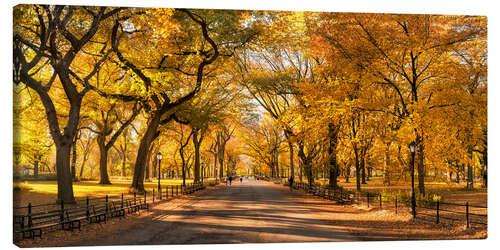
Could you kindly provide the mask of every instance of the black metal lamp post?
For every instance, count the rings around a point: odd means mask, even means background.
[[[410,163],[411,171],[411,202],[413,219],[416,219],[416,202],[414,186],[414,163],[416,148],[416,143],[412,141],[409,145],[410,150],[411,154],[411,159]]]
[[[162,156],[161,152],[159,152],[157,153],[158,167],[158,193],[161,194],[160,176],[160,172],[161,162]]]
[[[201,156],[201,165],[200,163],[201,167],[201,181],[203,184],[205,173],[204,164],[205,160],[205,157],[203,156]]]

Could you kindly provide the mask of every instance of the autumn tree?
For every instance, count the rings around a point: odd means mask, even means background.
[[[80,110],[83,97],[92,89],[90,82],[111,51],[100,43],[93,40],[99,32],[105,32],[107,20],[120,12],[122,8],[31,5],[19,5],[14,8],[14,83],[26,85],[37,93],[46,111],[50,132],[56,147],[56,157],[58,185],[58,202],[74,203],[71,173],[70,168],[70,151],[73,140],[76,135],[80,114]],[[55,84],[63,87],[63,97],[69,104],[67,120],[57,117],[54,101],[55,95],[50,91]],[[75,73],[74,69],[79,60],[87,57],[94,57],[101,58],[82,74]],[[97,52],[93,56],[82,54],[83,49]]]
[[[363,70],[367,74],[366,81],[375,84],[381,88],[387,88],[393,91],[397,98],[393,108],[371,106],[371,110],[382,110],[397,117],[403,125],[412,129],[402,129],[408,137],[402,142],[407,144],[411,141],[415,141],[418,146],[417,160],[418,186],[421,193],[425,194],[424,183],[424,148],[426,135],[418,120],[425,112],[456,105],[456,100],[445,100],[434,97],[450,89],[437,87],[443,82],[438,80],[443,76],[443,70],[449,62],[448,58],[453,49],[468,41],[484,34],[485,28],[484,19],[477,17],[440,16],[432,15],[397,15],[377,14],[329,13],[323,15],[323,21],[317,31],[318,51],[330,62],[340,63],[347,69]]]
[[[28,88],[16,87],[14,97],[14,136],[13,140],[14,146],[14,153],[16,156],[15,172],[20,171],[20,162],[27,162],[33,165],[33,177],[37,178],[40,171],[44,165],[48,165],[48,159],[50,154],[53,150],[53,142],[50,137],[49,131],[47,130],[40,129],[41,125],[47,125],[47,122],[45,118],[39,116],[40,112],[43,112],[43,107],[34,93]]]
[[[158,134],[158,127],[162,124],[167,124],[175,115],[175,109],[193,98],[201,90],[204,79],[208,73],[207,69],[213,70],[217,68],[216,60],[220,55],[231,56],[234,50],[246,43],[252,35],[239,23],[240,17],[237,12],[219,11],[197,11],[182,9],[173,10],[163,9],[139,10],[129,17],[125,17],[115,23],[112,32],[113,51],[119,61],[139,83],[138,97],[149,114],[148,128],[141,140],[138,151],[131,190],[142,192],[144,190],[142,181],[149,146]],[[137,53],[124,50],[125,44],[136,43],[138,40],[143,47],[143,51],[150,53],[145,57]]]

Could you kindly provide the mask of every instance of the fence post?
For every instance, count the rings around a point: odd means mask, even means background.
[[[397,200],[398,202],[397,198],[397,194],[395,197],[395,212],[397,215],[397,210],[398,206],[396,205],[398,205]]]
[[[379,197],[380,210],[382,207],[382,195],[380,192]]]
[[[28,205],[28,227],[31,227],[32,225],[32,208],[31,201]],[[24,217],[23,220],[24,222]],[[22,225],[24,224],[23,222]]]
[[[147,193],[145,190],[144,195],[144,202],[146,205],[147,201]]]
[[[166,189],[166,199],[168,199],[168,187],[169,187],[167,184]]]
[[[174,195],[174,189],[172,184],[171,186],[171,196],[173,199]]]
[[[65,201],[61,200],[61,206],[60,221],[62,222],[64,219],[64,202]]]
[[[125,207],[124,206],[124,196],[122,191],[121,196],[121,208]]]
[[[155,189],[153,188],[152,196],[153,198],[153,204],[155,201]]]
[[[176,185],[176,196],[178,196],[178,185]]]
[[[88,219],[90,215],[89,206],[89,198],[87,195],[86,200],[86,213],[87,219]]]
[[[468,228],[470,227],[469,214],[469,204],[470,203],[466,202],[466,227]]]
[[[134,205],[136,205],[136,192],[134,192]]]
[[[108,213],[108,196],[106,193],[105,200],[105,206],[106,204],[105,208],[105,212]]]
[[[436,201],[436,224],[439,224],[439,201],[440,200]]]
[[[370,197],[368,192],[367,195],[367,206],[369,209],[369,197]]]

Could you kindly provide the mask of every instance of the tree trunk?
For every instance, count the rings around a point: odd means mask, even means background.
[[[35,160],[34,164],[33,162],[33,176],[34,178],[38,178],[38,160]]]
[[[124,177],[126,176],[126,153],[124,153],[123,156],[122,165],[121,172],[121,176]]]
[[[148,154],[151,144],[156,133],[160,122],[162,111],[157,111],[153,116],[153,118],[148,125],[147,129],[140,143],[134,168],[134,172],[132,182],[130,189],[130,192],[144,193],[144,180],[145,168],[147,161]]]
[[[194,160],[194,183],[199,183],[200,181],[200,148],[201,144],[198,137],[199,133],[199,130],[197,129],[193,129],[193,132],[192,139],[195,151]]]
[[[276,174],[275,171],[274,164],[271,163],[270,167],[271,169],[271,177],[273,177],[274,178]]]
[[[183,154],[181,154],[182,168],[182,174],[183,184],[181,185],[185,186],[186,184],[186,165],[185,160]]]
[[[72,144],[72,148],[71,169],[71,175],[74,182],[76,179],[76,159],[77,155],[76,146],[76,138],[78,137],[75,137]]]
[[[152,150],[151,149],[149,154],[148,152],[148,159],[146,164],[145,173],[145,180],[150,180],[151,177],[152,179],[151,171],[155,172],[157,172],[152,169],[155,168],[151,166],[151,154]],[[152,165],[155,166],[156,166],[156,164]],[[155,161],[156,163],[156,160]]]
[[[390,151],[390,146],[391,142],[387,142],[389,143],[386,143],[385,155],[384,168],[384,182],[383,180],[384,185],[390,186],[391,185],[390,178],[390,169],[391,163],[390,154],[389,149]]]
[[[299,178],[300,182],[303,182],[303,164],[300,160],[299,165]]]
[[[289,140],[288,144],[289,148],[289,152],[290,162],[289,161],[290,169],[290,176],[295,176],[294,165],[294,158],[293,160],[294,156],[293,145]]]
[[[217,153],[216,151],[213,155],[214,159],[213,173],[213,177],[216,178],[218,177],[217,166]]]
[[[306,176],[308,180],[308,185],[310,190],[311,189],[314,182],[314,179],[312,169],[312,159],[311,159],[305,155],[304,151],[304,147],[303,144],[299,144],[299,149],[298,154],[301,160],[304,171]]]
[[[309,159],[306,159],[306,161],[304,165],[306,170],[306,172],[308,179],[309,188],[312,189],[312,185],[314,184],[314,176],[313,176],[311,163]]]
[[[151,175],[150,173],[151,178],[159,178],[158,173],[158,168],[157,170],[158,163],[158,159],[155,157],[152,162],[152,167],[151,167],[150,171]],[[151,161],[149,161],[150,162],[151,164]]]
[[[56,145],[56,163],[58,194],[57,203],[61,203],[63,200],[65,204],[74,204],[75,202],[73,191],[72,181],[70,169],[70,155],[72,140],[70,139],[65,142],[60,143]]]
[[[419,144],[418,157],[418,169],[417,167],[418,173],[418,188],[420,193],[425,196],[425,181],[424,176],[425,178],[424,159],[424,149],[423,142],[422,140]]]
[[[360,184],[366,184],[366,176],[365,159],[365,154],[363,148],[360,157],[360,163],[361,175],[361,179],[362,183]]]
[[[121,173],[122,177],[125,177],[126,175],[126,169],[127,151],[127,134],[125,133],[123,133],[124,143],[122,150],[123,148],[123,157]]]
[[[145,179],[148,180],[149,180],[155,176],[156,176],[157,171],[155,171],[155,167],[158,166],[157,163],[158,159],[156,157],[157,149],[156,151],[155,146],[153,142],[148,153],[146,164],[145,173]],[[151,164],[151,157],[153,157],[153,164]]]
[[[487,156],[487,152],[485,149],[482,154],[483,158],[483,166],[482,173],[483,183],[483,187],[487,187]]]
[[[42,157],[36,156],[35,157],[36,161],[35,159],[33,169],[34,170],[33,175],[34,178],[38,178],[39,166],[40,158]]]
[[[224,155],[225,147],[220,147],[219,152],[219,157],[218,155],[220,170],[219,168],[220,174],[220,179],[222,180],[224,173]]]
[[[281,177],[279,166],[278,159],[278,153],[276,149],[274,152],[274,157],[273,157],[275,168],[276,166],[276,177],[279,178]]]
[[[473,190],[474,180],[473,182],[474,177],[473,170],[473,166],[471,164],[467,164],[467,173],[468,175],[467,180],[468,178],[467,183],[467,189],[472,190]]]
[[[182,169],[182,173],[183,185],[184,187],[186,184],[186,171],[187,165],[189,161],[189,159],[186,161],[184,153],[184,147],[188,144],[189,140],[189,136],[185,144],[184,143],[183,145],[181,141],[181,146],[179,148],[179,154],[181,158]]]
[[[338,138],[339,126],[332,123],[329,123],[328,128],[329,126],[329,145],[328,149],[329,157],[329,187],[335,189],[339,188],[338,187],[337,179],[338,177],[339,171],[339,167],[337,161],[337,146]]]
[[[348,183],[349,183],[350,171],[351,166],[346,166],[345,169],[345,182]]]
[[[358,192],[361,191],[360,173],[360,169],[359,154],[358,150],[356,145],[354,145],[355,161],[355,165],[356,183],[356,189]]]
[[[99,135],[97,139],[100,153],[100,169],[99,167],[100,173],[100,180],[99,184],[111,184],[108,174],[107,163],[108,155],[108,151],[105,146],[105,137]]]
[[[84,167],[86,163],[86,162],[88,159],[88,153],[85,153],[83,157],[83,159],[81,165],[79,176],[80,180],[82,178],[83,174]]]

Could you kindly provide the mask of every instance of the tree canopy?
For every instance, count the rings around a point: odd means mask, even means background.
[[[482,175],[486,185],[487,163],[487,19],[480,16],[384,14],[190,9],[128,8],[33,5],[14,6],[13,63],[15,127],[14,148],[16,172],[22,171],[23,164],[32,165],[35,171],[57,175],[60,201],[73,202],[72,182],[82,178],[98,178],[102,184],[110,184],[110,176],[131,177],[131,192],[144,192],[144,181],[157,176],[158,163],[155,156],[158,151],[165,156],[159,172],[171,178],[193,178],[195,182],[202,182],[204,178],[222,178],[238,173],[268,176],[278,178],[293,175],[306,180],[311,186],[319,177],[318,172],[327,173],[330,187],[339,188],[340,177],[355,177],[358,191],[373,173],[383,176],[386,186],[408,178],[410,155],[408,145],[413,142],[417,144],[416,165],[419,192],[425,195],[425,181],[429,178],[452,180],[466,177],[472,187],[474,176]]]

